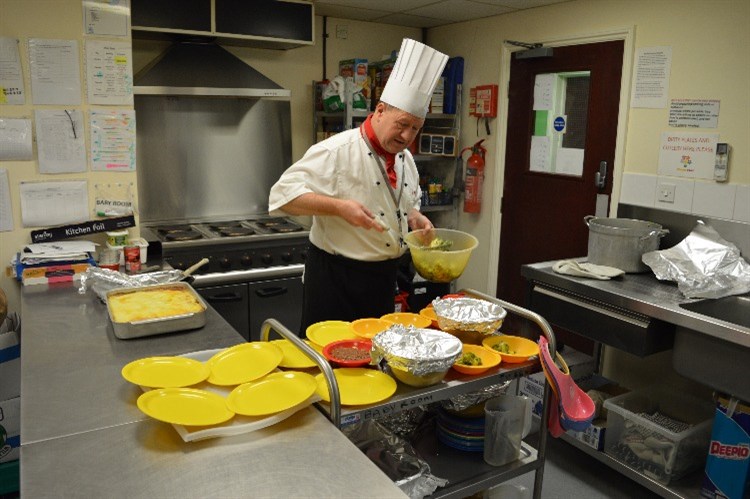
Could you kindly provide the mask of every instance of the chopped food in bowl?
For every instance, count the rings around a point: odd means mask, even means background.
[[[485,338],[482,342],[483,347],[498,353],[502,357],[502,361],[506,363],[519,363],[527,361],[532,357],[539,356],[539,348],[537,344],[531,340],[523,337],[510,335],[494,335]]]
[[[343,367],[362,367],[371,363],[371,359],[370,352],[372,348],[372,341],[363,339],[355,340],[343,340],[330,343],[323,348],[323,354],[326,359],[336,366]]]
[[[481,374],[500,364],[501,360],[501,356],[479,345],[470,345],[464,344],[462,354],[453,365],[453,369],[464,374],[476,375]]]
[[[478,245],[478,239],[470,234],[456,230],[432,228],[434,229],[423,229],[410,232],[405,236],[404,240],[408,246],[417,273],[430,282],[443,283],[451,282],[460,276],[467,266],[471,253]]]

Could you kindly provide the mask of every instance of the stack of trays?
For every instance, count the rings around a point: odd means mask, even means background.
[[[484,448],[485,422],[485,417],[471,418],[464,418],[453,416],[443,409],[441,407],[438,412],[437,423],[437,436],[439,441],[448,446],[462,451],[479,452],[483,452]]]

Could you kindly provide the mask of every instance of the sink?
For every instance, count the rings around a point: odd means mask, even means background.
[[[743,295],[730,296],[716,299],[707,299],[678,305],[687,310],[727,322],[740,325],[750,329],[750,293]]]

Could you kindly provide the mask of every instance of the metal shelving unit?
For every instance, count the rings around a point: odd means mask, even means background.
[[[479,376],[464,375],[451,370],[442,382],[428,387],[416,388],[399,383],[396,393],[384,402],[361,407],[341,407],[337,383],[331,367],[322,356],[293,333],[272,318],[264,323],[261,333],[261,340],[268,341],[271,329],[293,343],[315,361],[328,382],[331,403],[318,402],[318,407],[337,427],[393,414],[415,407],[448,399],[457,395],[542,371],[538,359],[518,364],[500,365]],[[435,491],[432,497],[459,498],[484,490],[531,471],[535,471],[534,497],[539,498],[541,494],[547,434],[547,425],[541,425],[538,450],[523,442],[522,457],[518,460],[501,467],[488,466],[480,453],[462,452],[443,445],[438,442],[434,431],[424,431],[414,436],[415,446],[421,457],[427,461],[435,475],[449,480],[449,484]],[[536,323],[548,340],[552,351],[556,350],[555,336],[546,320],[534,312],[470,289],[465,289],[460,292],[473,297],[490,301],[501,306],[511,313]],[[541,417],[547,421],[551,388],[545,382],[544,397],[545,403]]]
[[[327,112],[318,110],[315,104],[317,97],[317,81],[312,81],[313,101],[313,131],[312,133],[313,143],[318,143],[317,133],[321,125],[321,121],[327,119],[341,121],[344,130],[351,129],[356,119],[364,120],[370,112],[369,110],[358,109],[354,109],[350,98],[351,94],[351,90],[350,85],[354,84],[350,80],[346,80],[346,84],[344,108],[342,111],[334,112]]]

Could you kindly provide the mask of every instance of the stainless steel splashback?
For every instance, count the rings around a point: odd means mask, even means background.
[[[137,129],[137,170],[140,218],[144,222],[196,220],[215,220],[224,217],[243,217],[267,213],[269,189],[291,163],[291,118],[290,103],[284,100],[245,98],[220,98],[135,95]]]

